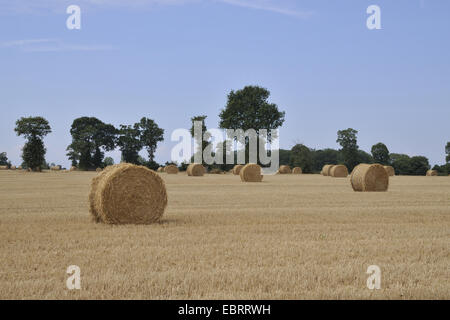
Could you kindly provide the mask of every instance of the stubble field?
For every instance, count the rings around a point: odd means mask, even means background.
[[[117,226],[91,223],[87,200],[91,179],[96,173],[86,172],[60,172],[28,173],[16,171],[0,171],[0,299],[310,299],[450,299],[450,177],[391,177],[389,191],[384,193],[357,193],[352,190],[348,178],[334,178],[317,175],[287,175],[265,176],[262,183],[242,183],[237,175],[207,175],[203,177],[188,177],[184,174],[172,175],[161,174],[168,190],[169,204],[161,223],[144,226],[127,225]],[[68,265],[78,265],[81,270],[81,290],[67,290],[66,285]],[[371,265],[378,265],[381,269],[381,290],[368,290],[366,269]]]

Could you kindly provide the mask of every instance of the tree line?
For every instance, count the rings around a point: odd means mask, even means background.
[[[74,120],[70,129],[72,140],[67,149],[67,156],[72,165],[81,170],[92,170],[105,167],[114,163],[113,158],[105,157],[105,153],[118,148],[121,152],[121,161],[146,166],[154,170],[160,166],[154,159],[158,143],[163,141],[164,129],[160,128],[154,120],[144,117],[132,125],[121,124],[118,128],[93,117],[81,117]],[[393,166],[398,175],[424,175],[430,167],[428,159],[423,156],[410,157],[404,154],[390,153],[386,145],[380,142],[373,146],[370,154],[360,149],[357,143],[357,130],[350,128],[337,131],[337,143],[342,147],[338,150],[332,149],[315,150],[302,144],[297,144],[290,150],[280,150],[280,165],[284,164],[301,167],[305,173],[319,173],[325,164],[345,164],[351,171],[358,163],[377,163]],[[285,120],[285,112],[279,110],[277,105],[268,101],[270,93],[267,89],[257,86],[248,86],[236,91],[232,90],[228,95],[226,104],[219,114],[219,129],[255,129],[259,135],[259,128],[270,130],[280,128]],[[46,150],[42,139],[52,131],[48,121],[42,117],[24,117],[16,121],[15,132],[26,139],[22,152],[22,167],[38,171],[48,167],[45,158]],[[200,139],[194,136],[194,121],[202,121],[202,132],[207,138],[197,142],[199,153],[212,143],[207,136],[206,115],[199,115],[191,118],[191,134],[196,141]],[[441,174],[450,174],[450,142],[448,142],[445,149],[447,155],[445,165],[433,167]],[[214,164],[209,169],[229,170],[234,165]],[[10,165],[5,153],[0,153],[0,165]],[[246,159],[248,163],[249,142],[247,137],[244,143]],[[223,143],[216,146],[223,149],[224,158],[228,150],[226,150],[227,144]],[[148,158],[144,159],[139,153],[145,148]],[[187,163],[178,164],[182,170],[187,167]],[[273,138],[269,134],[268,143]]]

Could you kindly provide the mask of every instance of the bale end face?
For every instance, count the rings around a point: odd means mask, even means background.
[[[198,163],[190,163],[187,169],[187,175],[190,176],[202,176],[204,175],[206,171],[202,164]]]
[[[324,165],[322,169],[321,173],[323,176],[327,176],[329,175],[329,171],[333,165],[329,164],[325,165]]]
[[[300,167],[294,167],[292,171],[293,174],[302,174],[302,168]]]
[[[359,191],[363,192],[372,191],[380,192],[388,190],[389,182],[389,176],[383,166],[379,164],[360,164],[354,168],[351,177],[351,184],[354,191]]]
[[[169,165],[164,168],[164,172],[168,174],[177,174],[179,171],[177,166],[173,165]]]
[[[235,165],[232,170],[232,173],[235,175],[239,175],[240,173],[240,172],[244,166],[245,165],[237,164],[239,165]]]
[[[280,167],[278,171],[281,174],[291,174],[292,172],[291,168],[289,168],[291,167],[287,165],[284,165],[280,166]]]
[[[429,170],[426,172],[426,176],[437,176],[438,174],[437,170]]]
[[[246,182],[261,182],[263,178],[261,174],[261,167],[257,164],[247,164],[241,169],[240,174],[241,181]]]
[[[348,175],[348,170],[346,166],[344,165],[335,165],[330,168],[330,173],[329,175],[333,177],[347,177]]]

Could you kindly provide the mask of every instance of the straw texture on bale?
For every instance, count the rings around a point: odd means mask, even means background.
[[[161,172],[159,173],[164,172],[164,168],[163,167],[159,167],[157,170],[157,172]]]
[[[437,176],[438,174],[437,170],[429,170],[426,172],[426,176]]]
[[[351,184],[354,191],[387,191],[389,184],[389,176],[383,166],[379,164],[360,164],[354,168],[351,177]]]
[[[263,178],[261,174],[261,167],[257,164],[249,163],[251,164],[247,164],[241,169],[240,174],[241,181],[246,182],[261,182]]]
[[[293,174],[302,174],[302,168],[300,167],[294,167],[292,171]]]
[[[77,169],[77,167],[73,166],[70,168],[70,171],[76,171]]]
[[[329,176],[328,175],[329,170],[333,165],[328,164],[323,166],[321,174],[325,176]]]
[[[8,166],[2,165],[1,167],[0,165],[0,170],[8,170]]]
[[[235,175],[239,175],[240,173],[240,172],[244,166],[245,165],[238,164],[234,166],[232,170],[232,173]]]
[[[190,163],[187,169],[187,175],[190,176],[203,176],[205,172],[205,169],[202,164],[198,163]]]
[[[391,166],[384,166],[384,168],[390,177],[391,176],[395,176],[395,171],[393,167]]]
[[[177,174],[179,170],[178,170],[177,166],[173,165],[169,165],[164,168],[164,172],[168,174]]]
[[[55,171],[60,171],[61,169],[62,168],[58,165],[56,166],[52,166],[50,169],[50,170]]]
[[[330,173],[329,175],[333,177],[347,177],[348,175],[348,170],[346,166],[344,165],[335,165],[330,168]]]
[[[125,163],[112,166],[106,168],[92,180],[89,198],[90,204],[90,211],[94,221],[112,224],[147,224],[157,222],[162,216],[167,205],[167,194],[164,182],[159,175],[146,167]]]
[[[10,168],[10,170],[16,170],[16,166],[12,165]]]
[[[292,172],[291,168],[289,168],[291,167],[287,165],[284,165],[280,166],[280,167],[278,171],[281,174],[291,174]]]

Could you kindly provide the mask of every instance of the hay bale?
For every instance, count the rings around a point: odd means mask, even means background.
[[[10,170],[16,170],[16,166],[12,165],[10,168]]]
[[[17,169],[18,170],[22,170],[23,169],[22,166],[18,166]]]
[[[2,165],[1,167],[0,165],[0,170],[8,170],[8,166]]]
[[[287,165],[284,165],[280,166],[280,167],[278,171],[281,174],[291,174],[292,172],[291,168],[289,168],[291,167]]]
[[[321,172],[322,175],[326,176],[330,175],[328,174],[329,172],[329,168],[330,170],[333,165],[329,164],[326,165],[324,165]]]
[[[70,171],[76,171],[77,169],[77,167],[73,166],[71,166]]]
[[[188,176],[203,176],[206,171],[202,164],[198,163],[192,163],[188,165],[187,172]]]
[[[258,164],[250,163],[251,164],[246,164],[240,171],[240,175],[241,181],[246,182],[261,182],[263,178],[261,174],[261,168]]]
[[[426,176],[437,176],[438,174],[437,170],[429,170],[426,172]]]
[[[157,170],[157,172],[161,173],[164,172],[164,167],[159,167]]]
[[[390,177],[391,176],[395,176],[395,171],[393,167],[391,166],[384,166],[384,168]]]
[[[177,174],[179,170],[178,169],[176,165],[169,165],[164,168],[164,172],[168,174]]]
[[[238,164],[234,166],[232,170],[232,173],[235,175],[239,175],[240,173],[240,172],[244,166],[245,165]]]
[[[98,168],[97,167],[96,172],[101,172],[102,170],[102,168]]]
[[[302,174],[302,168],[300,167],[294,167],[292,171],[293,174]]]
[[[155,172],[143,166],[137,166],[132,164],[124,163],[106,167],[100,174],[93,178],[91,185],[91,191],[89,197],[90,207],[90,211],[94,221],[112,224],[147,224],[157,222],[162,216],[167,205],[167,194],[164,182],[159,175]]]
[[[346,166],[344,165],[335,165],[330,167],[329,175],[333,177],[347,177],[348,175],[348,170]]]
[[[354,168],[351,177],[351,184],[354,191],[387,191],[389,184],[389,176],[383,166],[379,164],[360,164]]]
[[[52,171],[60,171],[61,170],[61,166],[57,165],[58,166],[53,166],[49,169]]]

